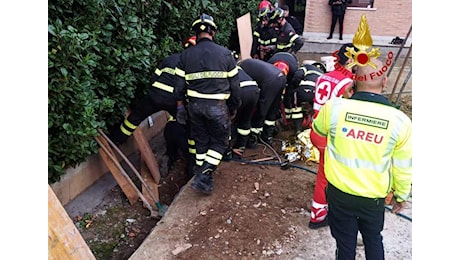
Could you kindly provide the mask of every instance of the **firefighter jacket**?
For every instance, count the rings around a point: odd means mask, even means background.
[[[253,33],[253,38],[252,42],[251,53],[250,52],[251,57],[255,57],[256,54],[260,60],[268,60],[273,54],[276,48],[277,34],[273,27],[267,25],[263,25],[262,22],[258,22],[256,27]]]
[[[259,87],[263,91],[270,91],[267,89],[270,85],[272,79],[280,76],[280,74],[283,75],[281,71],[276,67],[272,64],[265,61],[254,59],[244,59],[240,64],[240,66],[250,77],[256,81]]]
[[[346,89],[350,84],[353,84],[353,80],[349,74],[345,74],[339,70],[336,70],[325,73],[317,79],[316,84],[313,109],[314,109],[314,113],[313,118],[316,118],[316,116],[321,107],[329,100],[337,97],[341,97]]]
[[[280,27],[278,31],[278,35],[276,44],[276,48],[275,53],[278,52],[291,52],[296,53],[301,49],[304,44],[303,40],[302,39],[299,35],[295,33],[295,31],[291,25],[287,22],[285,24]]]
[[[336,98],[329,101],[323,106],[313,123],[313,131],[322,136],[327,137],[327,146],[325,152],[325,174],[328,182],[345,193],[368,198],[384,198],[394,188],[394,194],[399,202],[407,200],[410,195],[412,180],[412,157],[411,136],[412,128],[410,118],[401,111],[392,106],[384,96],[368,92],[357,92],[349,99]]]
[[[192,46],[184,50],[181,54],[180,59],[175,71],[177,75],[176,88],[175,96],[178,100],[193,99],[227,100],[230,111],[234,111],[240,106],[241,102],[238,71],[235,61],[230,51],[226,48],[217,44],[211,40],[206,38],[202,38],[197,41],[196,46]]]
[[[167,97],[171,97],[173,96],[176,77],[175,73],[175,69],[179,61],[180,53],[176,53],[169,56],[162,60],[156,69],[151,79],[150,78],[150,83],[152,91],[154,91],[158,94]]]

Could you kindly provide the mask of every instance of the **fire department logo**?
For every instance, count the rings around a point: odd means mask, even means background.
[[[372,48],[368,53],[367,50],[372,46],[373,42],[368,25],[366,16],[363,14],[361,18],[360,24],[358,30],[353,39],[353,45],[360,50],[356,52],[353,48],[349,47],[346,48],[347,52],[345,52],[345,56],[346,56],[354,61],[347,65],[346,65],[349,69],[355,65],[361,66],[365,66],[369,65],[375,69],[377,66],[375,63],[371,62],[371,58],[376,58],[380,56],[379,48]]]

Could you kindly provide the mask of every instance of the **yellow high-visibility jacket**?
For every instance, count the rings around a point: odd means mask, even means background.
[[[354,195],[371,198],[384,198],[391,189],[395,189],[394,194],[398,202],[407,200],[410,195],[412,180],[412,146],[411,139],[412,127],[410,118],[401,111],[387,104],[359,100],[338,98],[330,100],[323,106],[313,124],[313,130],[323,136],[327,136],[327,146],[325,152],[325,174],[328,181],[343,192]],[[378,96],[382,99],[386,99],[379,95],[367,93],[363,95]]]

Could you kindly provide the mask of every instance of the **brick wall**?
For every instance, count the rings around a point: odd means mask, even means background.
[[[344,35],[348,35],[352,37],[356,32],[362,15],[365,13],[372,37],[379,36],[392,38],[396,36],[405,38],[412,24],[412,0],[375,0],[374,4],[374,8],[370,9],[354,8],[348,8],[345,15],[344,26]],[[305,13],[304,34],[315,33],[321,33],[328,34],[330,28],[332,16],[330,7],[327,0],[307,0]],[[339,29],[337,23],[334,33],[338,35]]]

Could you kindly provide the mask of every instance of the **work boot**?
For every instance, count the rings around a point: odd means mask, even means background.
[[[227,148],[223,155],[223,156],[222,160],[227,162],[228,161],[232,160],[232,150],[231,148]]]
[[[294,119],[292,120],[294,124],[295,128],[295,135],[297,135],[301,132],[303,131],[302,122],[303,122],[303,118],[298,118],[300,119]]]
[[[248,142],[247,143],[246,148],[251,149],[257,149],[258,139],[259,139],[257,134],[251,132],[249,136]]]
[[[271,146],[273,142],[273,135],[275,130],[275,126],[264,126],[263,132],[262,133],[260,137],[262,141],[266,143]]]
[[[216,168],[217,167],[208,163],[205,163],[204,165],[200,167],[198,173],[196,174],[194,179],[191,185],[193,189],[197,191],[207,195],[211,194],[214,188],[213,179],[213,173]]]

